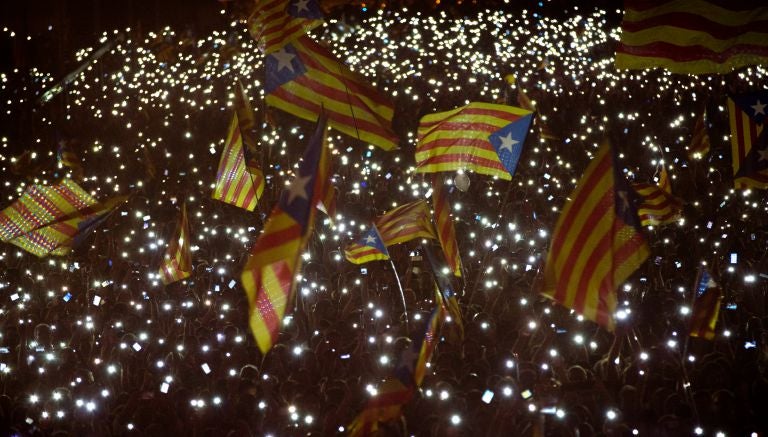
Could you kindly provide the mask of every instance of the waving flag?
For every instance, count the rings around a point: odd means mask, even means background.
[[[301,267],[301,254],[312,231],[318,202],[325,194],[325,190],[329,189],[330,162],[324,142],[325,120],[322,116],[300,163],[297,174],[290,186],[284,190],[268,219],[260,236],[251,250],[247,263],[241,275],[241,279],[249,304],[249,322],[252,333],[262,354],[266,354],[277,340],[287,306],[291,302],[295,287],[294,280]]]
[[[605,144],[598,151],[562,210],[553,234],[544,273],[544,286],[542,294],[611,330],[614,326],[614,314],[617,304],[616,289],[649,257],[649,249],[642,235],[640,223],[635,206],[635,194],[614,162],[614,155],[609,145]]]
[[[710,152],[710,142],[705,117],[706,111],[702,111],[699,117],[697,117],[692,136],[688,149],[688,154],[691,159],[702,159]]]
[[[715,335],[715,330],[719,314],[722,297],[722,291],[718,284],[714,281],[707,269],[701,266],[697,276],[694,301],[689,332],[691,337],[697,337],[712,340]]]
[[[533,116],[531,111],[504,105],[474,102],[454,110],[426,115],[420,121],[416,151],[417,172],[428,173],[466,169],[507,180],[511,179],[514,174]]]
[[[250,211],[254,210],[264,190],[265,178],[258,166],[252,158],[255,151],[255,142],[250,132],[255,123],[255,118],[241,85],[237,84],[235,110],[229,126],[224,150],[221,157],[217,173],[217,180],[212,194],[212,198]],[[252,159],[246,159],[247,154]]]
[[[732,151],[732,163],[735,188],[756,188],[763,189],[768,188],[768,131],[764,130],[766,118],[766,108],[768,104],[768,91],[763,90],[758,92],[735,96],[729,96],[728,101]]]
[[[422,247],[431,268],[434,278],[439,290],[442,294],[442,300],[453,322],[455,322],[460,340],[463,341],[464,335],[464,326],[456,292],[449,276],[443,273],[442,269],[435,255],[429,245],[423,245]]]
[[[190,250],[191,244],[190,240],[191,236],[187,216],[186,203],[182,204],[181,212],[175,233],[164,255],[163,261],[159,270],[159,275],[162,281],[166,285],[184,279],[192,275],[192,266]]]
[[[70,168],[73,172],[73,175],[78,179],[82,179],[84,170],[82,164],[82,162],[80,158],[73,149],[73,147],[66,142],[62,141],[59,145],[57,152],[57,159],[61,166]]]
[[[417,386],[421,386],[427,369],[427,365],[430,361],[439,341],[440,331],[447,314],[447,310],[440,291],[436,289],[435,296],[435,308],[428,322],[414,370],[414,381]]]
[[[345,256],[349,261],[355,264],[362,264],[370,261],[379,260],[389,260],[389,253],[379,232],[374,224],[354,246],[346,249]]]
[[[703,74],[714,73],[723,74],[748,65],[768,64],[768,6],[763,2],[750,2],[706,0],[625,0],[625,11],[622,27],[621,41],[616,52],[616,67],[622,69],[638,69],[662,67],[674,73]]]
[[[316,120],[322,108],[328,116],[328,122],[331,127],[345,134],[386,150],[397,149],[398,137],[391,131],[391,122],[393,115],[393,106],[361,77],[353,73],[334,56],[331,52],[305,35],[268,56],[265,61],[266,75],[265,91],[267,104],[307,120]]]
[[[250,31],[260,50],[266,54],[273,53],[286,44],[302,36],[323,22],[323,15],[317,0],[257,0],[254,11],[249,21]]]
[[[453,222],[450,216],[450,206],[448,200],[448,194],[443,183],[442,178],[436,175],[433,180],[433,192],[432,197],[434,212],[434,221],[437,227],[437,234],[446,259],[453,274],[458,277],[462,276],[461,272],[462,266]]]
[[[677,221],[680,217],[682,208],[682,203],[679,199],[672,195],[671,186],[666,168],[662,166],[660,173],[658,185],[650,183],[636,183],[631,185],[640,197],[640,202],[637,206],[638,215],[643,226],[654,226],[673,223]]]

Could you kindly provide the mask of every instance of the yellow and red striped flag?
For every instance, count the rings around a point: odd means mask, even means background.
[[[0,212],[0,241],[11,243],[39,257],[50,255],[67,255],[92,227],[94,221],[115,209],[127,197],[121,196],[111,199],[104,203],[100,203],[71,179],[64,179],[53,186],[35,185],[28,187],[18,200]]]
[[[390,259],[389,253],[381,236],[375,224],[359,239],[354,246],[345,248],[345,256],[347,260],[354,264],[361,264],[376,260],[386,260]]]
[[[682,202],[672,194],[671,186],[666,168],[662,166],[660,172],[658,184],[648,183],[635,183],[631,185],[641,199],[637,207],[638,215],[643,226],[655,226],[673,223],[677,221],[681,216]]]
[[[340,62],[330,51],[307,36],[303,36],[286,45],[279,50],[267,56],[265,61],[266,77],[265,91],[267,104],[307,120],[315,120],[322,109],[327,115],[329,125],[340,132],[386,150],[396,149],[399,139],[391,130],[391,123],[393,115],[393,104],[362,78]]]
[[[462,342],[464,338],[464,327],[461,312],[456,293],[450,277],[443,273],[442,269],[429,245],[423,245],[423,250],[429,263],[439,290],[442,294],[442,299],[450,316],[456,327],[458,335]]]
[[[395,208],[378,217],[374,222],[374,226],[378,231],[379,236],[385,247],[409,241],[418,238],[436,239],[437,237],[429,217],[429,211],[425,201],[419,200]],[[381,257],[381,250],[369,245],[363,240],[349,244],[345,250],[345,256],[350,262],[358,264],[377,259],[389,259]],[[370,232],[365,235],[370,236]]]
[[[255,118],[240,83],[236,88],[236,96],[235,111],[229,127],[224,150],[221,157],[217,173],[217,180],[212,194],[212,198],[250,211],[254,210],[264,190],[265,179],[263,174],[253,159],[253,153],[255,149],[255,142],[251,136],[250,131],[255,123]],[[246,159],[246,150],[248,154],[250,159]]]
[[[253,335],[262,354],[266,354],[277,340],[284,315],[293,295],[295,286],[294,281],[301,267],[301,254],[313,229],[317,203],[330,187],[330,160],[324,142],[326,123],[323,115],[300,163],[297,174],[289,187],[283,190],[278,202],[269,217],[260,236],[251,250],[247,263],[241,275],[241,279],[249,304],[249,324]]]
[[[190,239],[191,235],[187,216],[186,203],[182,204],[181,212],[173,238],[170,242],[166,251],[158,274],[165,285],[188,278],[192,272],[192,266],[190,249],[191,245]]]
[[[642,230],[635,205],[636,195],[615,163],[615,158],[610,145],[604,144],[599,149],[563,209],[554,230],[544,272],[544,286],[542,294],[571,309],[585,318],[594,321],[610,330],[614,327],[614,314],[617,304],[616,289],[649,257],[649,249],[642,235]]]
[[[323,16],[318,0],[257,0],[253,13],[249,20],[249,29],[260,50],[265,54],[273,53],[285,45],[304,35],[323,22]]]
[[[456,277],[462,277],[461,269],[462,268],[460,255],[456,238],[455,230],[453,222],[450,216],[450,206],[448,200],[448,194],[443,183],[442,178],[436,175],[433,179],[433,194],[432,194],[434,213],[434,219],[437,229],[437,234],[447,262],[450,269]]]
[[[625,10],[622,26],[621,40],[616,52],[616,66],[620,69],[640,69],[662,67],[674,73],[695,74],[723,74],[748,65],[768,64],[768,6],[759,2],[728,2],[713,0],[625,0]]]
[[[732,164],[735,188],[753,188],[764,189],[768,188],[768,130],[765,129],[766,111],[768,104],[768,92],[764,90],[743,95],[729,96],[728,100],[732,153]]]
[[[440,291],[436,287],[435,296],[435,308],[427,324],[427,328],[422,341],[419,353],[414,370],[413,374],[414,381],[417,387],[421,386],[427,369],[427,365],[430,361],[439,341],[440,331],[447,314],[447,310]]]
[[[694,300],[689,330],[689,336],[712,340],[715,335],[715,331],[722,299],[722,290],[712,277],[706,268],[702,266],[697,275]]]
[[[425,115],[420,121],[418,132],[418,142],[415,155],[417,167],[416,172],[429,173],[466,169],[507,180],[511,180],[514,173],[533,117],[532,112],[521,108],[496,104],[474,102],[465,106],[449,111]]]
[[[710,152],[710,142],[705,117],[706,111],[702,111],[702,113],[697,117],[692,136],[688,149],[688,154],[691,159],[703,159]]]

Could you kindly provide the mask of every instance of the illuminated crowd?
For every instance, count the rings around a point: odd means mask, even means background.
[[[465,273],[455,280],[466,332],[461,340],[454,321],[446,324],[423,385],[400,419],[383,425],[384,435],[748,435],[768,430],[768,323],[766,307],[768,204],[763,192],[732,190],[725,93],[765,87],[766,69],[752,68],[725,76],[675,76],[661,72],[618,72],[613,66],[613,50],[618,37],[617,12],[572,7],[563,18],[546,18],[535,12],[480,11],[465,17],[386,10],[331,20],[312,34],[395,102],[394,131],[401,136],[401,149],[388,153],[331,130],[338,215],[320,219],[306,252],[295,304],[285,321],[280,341],[265,357],[260,355],[247,326],[248,307],[239,279],[243,263],[280,191],[290,181],[314,125],[264,106],[263,59],[241,20],[208,35],[129,29],[109,32],[67,61],[88,66],[50,100],[40,98],[60,79],[40,69],[0,71],[0,103],[6,132],[0,132],[0,208],[12,203],[29,183],[50,183],[73,172],[56,162],[57,145],[64,141],[83,159],[84,187],[99,198],[132,193],[131,199],[70,257],[38,258],[6,243],[0,247],[0,421],[3,432],[20,435],[329,435],[342,434],[393,368],[411,333],[421,331],[434,307],[434,283],[419,240],[388,248],[406,293],[407,327],[393,270],[385,261],[356,266],[344,260],[342,249],[388,208],[431,195],[430,178],[414,172],[413,154],[419,117],[479,100],[517,105],[522,92],[534,102],[538,114],[511,183],[470,173],[468,187],[452,187],[450,196]],[[653,255],[619,291],[618,329],[612,334],[537,295],[543,265],[556,217],[599,143],[606,138],[619,148],[629,180],[651,182],[661,164],[671,173],[673,192],[686,202],[680,223],[646,231]],[[255,213],[209,199],[234,100],[233,85],[240,78],[256,112],[260,160],[268,184]],[[726,291],[714,341],[687,338],[696,269],[704,261]],[[163,287],[156,272],[183,201],[190,215],[194,272],[191,279]],[[700,160],[687,157],[694,119],[707,108],[712,153]],[[0,39],[26,38],[10,29],[0,29]],[[112,48],[92,62],[88,58],[104,43]],[[443,174],[451,185],[456,173]]]

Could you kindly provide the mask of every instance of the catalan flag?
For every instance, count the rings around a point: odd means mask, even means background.
[[[294,280],[301,267],[301,254],[313,229],[317,203],[325,194],[325,190],[329,189],[330,162],[324,141],[326,118],[322,116],[300,163],[297,174],[290,186],[284,190],[266,223],[262,233],[251,250],[248,260],[240,277],[249,303],[249,325],[262,355],[268,352],[277,339],[284,315],[294,293]]]
[[[353,247],[345,250],[345,257],[351,262],[355,264],[361,264],[376,260],[386,260],[390,259],[388,251],[380,234],[374,224]]]
[[[671,186],[666,168],[662,166],[660,172],[658,184],[648,183],[634,183],[632,186],[637,193],[640,199],[637,209],[642,226],[656,226],[666,224],[674,223],[680,218],[682,206],[682,202],[672,194]]]
[[[409,241],[418,238],[436,239],[435,231],[429,218],[429,211],[425,201],[421,200],[396,207],[376,219],[374,225],[385,248],[389,246]],[[365,243],[365,239],[370,235],[370,230],[360,241],[352,243],[345,248],[345,255],[349,261],[358,264],[377,259],[389,259],[373,252],[371,246]]]
[[[428,173],[466,169],[507,180],[511,179],[515,171],[533,116],[531,111],[506,105],[475,102],[453,110],[426,115],[420,121],[416,151],[417,172]]]
[[[414,370],[414,381],[417,387],[421,385],[425,376],[428,363],[429,363],[439,341],[440,330],[447,314],[447,310],[442,297],[440,291],[436,289],[435,296],[435,308],[428,322]]]
[[[442,299],[452,320],[457,328],[459,337],[463,342],[464,334],[464,326],[456,292],[449,276],[443,273],[442,269],[436,257],[431,249],[428,245],[423,245],[423,250],[429,263],[439,290],[442,294]]]
[[[763,90],[752,93],[728,97],[728,104],[731,136],[732,162],[735,188],[756,188],[763,189],[768,188],[768,131],[764,129],[766,118],[766,106],[768,106],[768,91]]]
[[[702,159],[708,155],[710,150],[710,142],[705,117],[705,111],[701,111],[703,112],[697,117],[692,136],[688,149],[688,154],[691,159]]]
[[[450,216],[450,206],[448,200],[448,194],[442,179],[436,174],[433,180],[433,194],[432,194],[434,213],[434,221],[436,225],[438,237],[450,269],[456,277],[461,277],[462,266],[453,222]]]
[[[187,215],[186,203],[182,204],[181,212],[173,238],[170,242],[166,251],[158,274],[165,285],[188,278],[192,272],[192,266],[190,250],[191,244],[190,239],[191,237]]]
[[[563,209],[556,225],[545,265],[543,294],[588,319],[594,321],[610,330],[614,327],[614,314],[617,303],[616,290],[649,256],[649,249],[642,235],[640,223],[635,205],[636,195],[615,163],[615,157],[609,145],[604,143],[599,149]]]
[[[404,373],[403,377],[393,376],[388,377],[380,386],[377,393],[370,398],[363,409],[348,427],[348,437],[354,437],[371,436],[376,435],[379,429],[379,424],[398,419],[402,414],[402,409],[413,397],[416,389],[412,382],[412,376],[408,371],[407,364],[402,364],[403,370],[395,373]],[[408,358],[413,359],[415,352],[411,351],[409,346]],[[412,361],[409,367],[413,368]]]
[[[67,255],[76,244],[76,239],[82,239],[84,233],[96,219],[112,211],[126,199],[122,196],[111,199],[104,203],[100,203],[71,179],[64,179],[53,186],[35,185],[28,187],[19,199],[0,213],[0,241],[11,243],[39,257],[50,255]]]
[[[768,64],[768,7],[764,2],[703,0],[625,0],[625,10],[622,26],[621,40],[616,52],[616,66],[620,69],[641,69],[661,67],[674,73],[695,74],[723,74],[745,66]]]
[[[323,22],[323,16],[318,0],[256,0],[255,8],[249,20],[250,31],[259,48],[263,53],[268,54],[275,52],[285,45],[304,35]]]
[[[265,61],[266,77],[265,91],[267,104],[307,120],[316,120],[321,109],[327,114],[330,126],[343,133],[386,150],[397,149],[398,137],[391,131],[391,123],[393,115],[393,105],[360,77],[352,72],[329,51],[307,36],[295,40],[267,56]]]
[[[255,143],[250,133],[255,121],[250,106],[241,86],[237,86],[235,111],[229,126],[225,146],[219,164],[216,183],[212,194],[212,198],[250,211],[254,210],[264,190],[265,182],[264,175],[253,160],[246,160],[246,149],[255,150]]]
[[[711,340],[714,338],[722,297],[722,291],[718,284],[712,278],[706,267],[701,267],[696,278],[695,293],[694,302],[690,324],[689,336]]]

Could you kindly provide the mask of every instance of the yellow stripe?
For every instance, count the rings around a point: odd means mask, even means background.
[[[449,118],[467,108],[491,110],[505,112],[511,114],[523,116],[531,113],[531,111],[511,106],[480,102],[473,102],[469,104],[452,110],[429,114],[426,115],[420,120],[420,124],[438,122]]]
[[[705,32],[683,29],[672,26],[655,26],[650,28],[641,30],[636,32],[623,32],[621,36],[621,42],[628,46],[641,46],[661,41],[683,47],[700,45],[716,52],[723,52],[730,48],[740,44],[750,44],[768,47],[768,32],[750,32],[744,33],[732,38],[723,40],[716,38]]]
[[[456,154],[464,156],[468,158],[474,156],[483,158],[495,162],[499,161],[498,155],[495,151],[478,147],[474,147],[461,145],[457,146],[438,147],[427,150],[417,150],[415,157],[417,165],[433,157],[436,157],[448,154]]]
[[[434,129],[426,135],[420,138],[417,146],[417,150],[424,148],[427,145],[434,141],[444,139],[450,139],[459,140],[463,139],[474,140],[479,140],[487,142],[488,146],[487,147],[492,150],[491,145],[488,139],[490,133],[478,130],[452,130]],[[510,123],[507,121],[503,126]]]
[[[486,115],[461,113],[452,117],[446,119],[437,124],[426,126],[423,117],[417,132],[417,136],[423,141],[427,141],[442,133],[453,135],[464,134],[467,136],[471,133],[477,135],[472,138],[479,137],[488,138],[489,132],[474,129],[470,124],[485,124],[494,126],[500,128],[506,126],[512,122],[509,120],[497,117]],[[467,124],[466,129],[460,130],[453,130],[443,129],[443,123],[462,123]]]
[[[447,162],[446,163],[432,164],[424,165],[416,168],[416,173],[428,173],[447,172],[459,170],[465,170],[484,175],[497,177],[503,180],[511,180],[512,178],[510,174],[506,171],[493,169],[488,167],[467,163]]]
[[[618,69],[645,69],[657,67],[664,68],[671,72],[683,74],[697,74],[714,73],[723,74],[744,66],[768,64],[768,56],[760,56],[748,54],[740,54],[732,56],[722,63],[719,63],[705,59],[682,62],[675,61],[668,58],[644,56],[636,56],[623,53],[616,53],[616,59],[615,64]]]
[[[641,11],[630,9],[626,9],[624,17],[624,21],[628,21],[635,22],[661,15],[677,12],[689,13],[706,17],[708,20],[725,25],[732,26],[740,26],[768,16],[768,8],[762,7],[753,8],[748,10],[736,11],[731,10],[720,7],[703,0],[678,0],[676,1],[670,1],[656,7]]]

